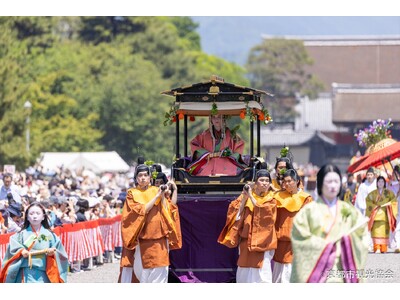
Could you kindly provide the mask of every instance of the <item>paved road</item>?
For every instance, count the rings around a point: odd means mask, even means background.
[[[383,254],[377,254],[369,253],[367,260],[367,264],[364,273],[366,278],[366,282],[371,283],[400,283],[400,254],[391,253]],[[112,263],[106,263],[92,270],[79,273],[68,273],[68,283],[117,283],[119,272],[119,261],[116,260]]]

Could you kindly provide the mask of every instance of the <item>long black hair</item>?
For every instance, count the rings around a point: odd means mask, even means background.
[[[21,231],[29,227],[30,223],[28,220],[29,210],[33,207],[35,206],[40,208],[42,210],[44,217],[44,218],[41,223],[41,225],[45,228],[49,230],[51,230],[46,212],[46,211],[43,205],[36,201],[29,205],[25,211],[24,220],[23,227],[22,225]]]
[[[282,186],[282,182],[283,182],[284,175],[278,172],[277,173],[278,164],[281,162],[285,162],[285,172],[290,169],[294,169],[294,168],[291,161],[288,157],[277,157],[276,160],[275,169],[274,167],[276,174],[276,179],[279,185]]]
[[[340,187],[339,191],[337,195],[338,196],[341,194],[342,190],[342,186],[341,181],[342,183],[342,178],[341,173],[339,169],[336,165],[331,164],[327,164],[323,166],[322,166],[318,172],[317,175],[317,189],[318,195],[322,196],[322,188],[324,179],[327,173],[332,172],[336,173],[339,175],[340,181]]]
[[[379,180],[383,180],[384,184],[384,188],[386,188],[386,181],[384,177],[382,176],[378,176],[376,179],[376,184],[378,188],[378,182]]]
[[[274,169],[276,170],[280,161],[281,163],[282,161],[286,163],[286,170],[290,169],[294,169],[291,161],[288,157],[280,157],[278,158],[278,156],[276,159],[276,163]]]

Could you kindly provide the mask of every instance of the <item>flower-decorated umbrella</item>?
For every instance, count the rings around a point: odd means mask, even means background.
[[[368,156],[364,159],[362,161],[359,165],[355,167],[353,172],[357,172],[359,171],[368,169],[370,167],[375,167],[380,165],[384,165],[387,162],[389,162],[395,159],[400,157],[400,142],[396,142],[392,144],[377,151],[367,155]]]
[[[388,129],[394,125],[389,117],[388,121],[381,119],[374,120],[372,124],[355,134],[357,141],[361,147],[365,147],[370,148],[376,144],[384,139],[391,138],[391,131]],[[366,152],[370,153],[372,149],[367,149]]]
[[[393,126],[391,119],[385,120],[379,119],[376,120],[368,127],[361,130],[355,135],[360,146],[367,147],[365,155],[358,159],[356,162],[349,166],[348,171],[355,173],[373,167],[383,165],[387,173],[385,164],[395,159],[400,156],[400,143],[391,138],[391,131],[388,129]]]

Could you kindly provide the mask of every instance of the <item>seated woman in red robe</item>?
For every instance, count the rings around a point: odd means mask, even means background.
[[[204,176],[219,175],[236,176],[246,167],[241,158],[244,147],[244,142],[237,134],[232,134],[229,128],[225,127],[225,119],[223,115],[214,115],[210,117],[209,128],[196,136],[190,143],[192,155],[192,162],[188,167],[188,172],[193,175]]]

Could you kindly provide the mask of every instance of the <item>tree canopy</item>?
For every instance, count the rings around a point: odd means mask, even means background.
[[[213,74],[224,77],[227,81],[247,85],[246,72],[242,67],[201,52],[200,37],[196,31],[197,25],[188,17],[0,17],[0,165],[16,164],[19,169],[33,163],[41,152],[64,151],[116,151],[128,162],[136,160],[140,154],[152,160],[169,165],[172,161],[174,153],[174,126],[163,126],[164,115],[170,106],[172,100],[159,92],[183,85],[206,80]],[[26,150],[26,121],[30,113],[30,154]],[[24,109],[24,103],[28,100],[33,104],[30,112]]]
[[[256,88],[268,91],[275,95],[275,99],[270,99],[266,106],[270,107],[273,114],[274,120],[288,121],[293,118],[295,113],[293,107],[296,94],[304,95],[308,96],[312,99],[316,98],[319,92],[323,90],[323,83],[312,74],[307,71],[307,66],[312,65],[313,61],[307,52],[302,41],[276,38],[265,40],[260,44],[253,47],[250,52],[246,66],[249,74],[251,85]]]

